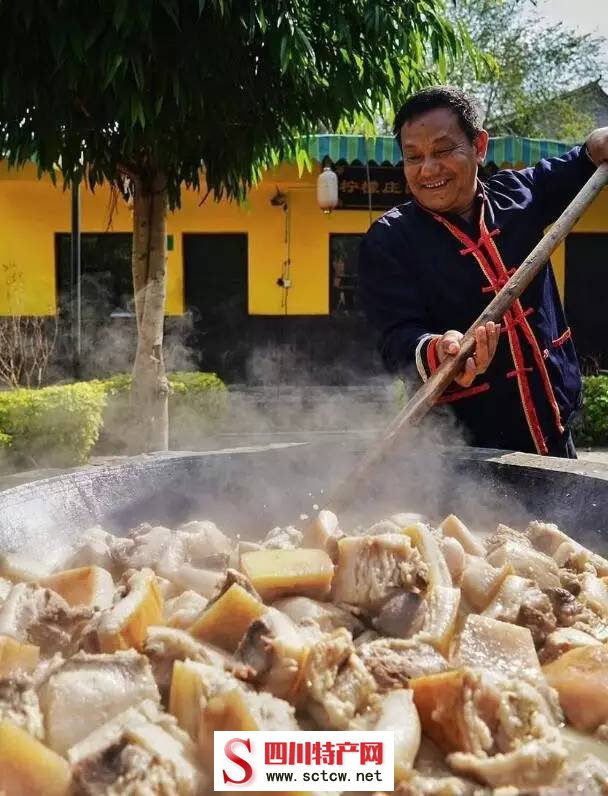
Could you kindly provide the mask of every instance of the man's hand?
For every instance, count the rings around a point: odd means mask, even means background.
[[[479,326],[475,331],[476,344],[473,356],[468,358],[460,375],[455,379],[456,383],[463,387],[469,387],[477,376],[487,370],[493,358],[497,348],[500,332],[500,326],[492,322],[488,322],[485,326]],[[460,344],[463,336],[461,332],[450,330],[444,334],[437,344],[436,350],[440,364],[447,358],[457,355],[460,350]]]
[[[586,141],[587,150],[594,163],[599,166],[601,162],[608,162],[608,127],[603,127],[595,130],[590,134]]]

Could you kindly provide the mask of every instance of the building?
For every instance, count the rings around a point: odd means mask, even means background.
[[[202,195],[185,191],[181,207],[168,220],[168,290],[167,303],[169,352],[176,362],[219,372],[228,382],[258,384],[276,382],[342,384],[381,374],[381,366],[356,299],[356,253],[360,237],[383,210],[406,200],[398,147],[392,139],[329,135],[313,138],[307,145],[312,170],[300,174],[295,164],[286,163],[266,174],[245,203],[201,201]],[[0,163],[0,315],[46,315],[69,319],[75,293],[70,264],[70,193],[37,176],[34,166],[13,172]],[[130,250],[132,217],[128,206],[104,188],[93,193],[83,190],[81,200],[82,256],[82,318],[86,363],[91,372],[126,368],[133,350],[134,324],[131,308]],[[608,368],[608,290],[608,195],[605,191],[552,258],[579,351],[604,368]],[[504,137],[490,141],[489,166],[522,166],[568,150],[564,143]],[[340,208],[325,215],[316,202],[316,181],[321,163],[330,159],[339,175]],[[61,349],[69,358],[69,341]]]

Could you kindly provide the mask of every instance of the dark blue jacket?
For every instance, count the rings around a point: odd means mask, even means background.
[[[379,332],[379,349],[387,369],[406,378],[415,369],[419,385],[436,368],[435,339],[450,329],[466,331],[532,249],[596,169],[584,148],[576,147],[562,157],[542,161],[535,167],[521,171],[503,170],[478,187],[476,221],[471,225],[455,214],[436,215],[412,201],[392,209],[374,223],[362,242],[359,267],[361,297],[370,322]],[[452,386],[441,402],[450,402],[474,445],[479,446],[545,453],[562,437],[580,403],[581,376],[572,338],[565,319],[552,270],[548,262],[503,321],[497,353],[487,372],[477,378],[470,389]]]

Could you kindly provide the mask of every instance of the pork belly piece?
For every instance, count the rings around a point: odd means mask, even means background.
[[[208,664],[223,669],[230,666],[233,659],[226,653],[208,644],[201,642],[194,638],[187,632],[177,628],[161,626],[151,626],[148,630],[143,650],[151,665],[155,680],[162,694],[167,694],[171,680],[172,672],[175,661],[188,659]]]
[[[43,717],[40,708],[38,696],[30,679],[22,676],[18,678],[0,679],[0,722],[8,722],[25,730],[35,738],[44,740]]]
[[[507,542],[512,542],[523,546],[532,547],[532,544],[527,534],[512,528],[503,524],[498,524],[497,528],[494,534],[485,539],[485,546],[486,554],[490,554],[498,547]]]
[[[423,561],[421,555],[407,536],[396,534],[387,534],[378,536],[344,537],[338,544],[338,560],[333,583],[333,600],[358,606],[366,610],[375,610],[398,590],[420,592],[426,588],[428,581],[428,567]]]
[[[563,628],[572,628],[588,634],[600,642],[608,641],[608,620],[591,609],[588,605],[593,605],[593,599],[586,606],[566,588],[546,589],[545,593],[551,603],[558,627]],[[580,594],[580,582],[577,582],[577,594]]]
[[[324,602],[301,596],[296,596],[277,600],[273,603],[273,607],[281,611],[297,624],[315,622],[323,632],[330,632],[342,627],[347,629],[355,636],[360,634],[364,629],[364,625],[348,607],[330,602]]]
[[[350,724],[349,729],[353,730],[376,731],[392,731],[394,735],[394,771],[396,788],[403,781],[410,776],[421,742],[421,729],[420,722],[411,691],[403,689],[396,689],[386,694],[374,697],[365,712],[360,716],[355,717]]]
[[[342,628],[327,636],[314,645],[306,658],[303,668],[300,698],[301,706],[322,729],[333,730],[347,729],[350,721],[368,705],[370,698],[376,691],[375,681],[355,651],[350,634]]]
[[[548,635],[556,629],[557,623],[549,597],[541,592],[534,582],[516,575],[507,575],[493,600],[482,613],[485,616],[505,622],[510,622],[528,628],[531,632],[536,646],[541,647]]]
[[[560,566],[566,566],[580,572],[585,571],[588,567],[592,567],[595,573],[600,576],[608,576],[608,560],[597,554],[592,552],[560,530],[555,524],[533,521],[528,526],[527,535],[534,547],[544,553],[556,559]],[[560,555],[557,554],[562,547]]]
[[[66,662],[60,669],[51,675],[40,690],[39,697],[44,716],[47,743],[55,751],[63,755],[73,745],[91,733],[96,727],[143,700],[148,699],[158,702],[160,698],[148,659],[134,651],[110,654],[92,655],[79,653]]]
[[[426,598],[427,608],[423,625],[418,635],[419,639],[433,645],[442,655],[447,655],[457,624],[461,593],[460,589],[440,586],[435,586],[430,589]]]
[[[197,793],[202,783],[201,775],[196,764],[196,749],[189,737],[178,728],[173,717],[163,714],[151,703],[143,702],[137,707],[118,715],[68,751],[68,757],[73,765],[75,784],[79,793],[101,796],[106,793],[121,796],[140,794],[172,794],[185,796]]]
[[[528,546],[509,541],[495,547],[487,556],[487,562],[498,568],[508,565],[512,567],[514,574],[532,580],[542,589],[560,587],[560,582],[558,566],[551,557]]]
[[[209,699],[201,714],[198,737],[199,752],[206,768],[211,771],[213,760],[213,732],[218,731],[254,731],[261,730],[274,731],[283,730],[292,731],[300,729],[295,717],[295,709],[287,702],[277,698],[266,692],[249,691],[239,687],[220,693]]]
[[[572,627],[567,627],[558,629],[549,635],[539,654],[539,660],[543,665],[552,662],[570,650],[585,646],[602,644],[602,643],[587,633]]]
[[[0,610],[0,634],[9,636],[19,641],[29,643],[39,647],[43,655],[49,656],[59,651],[66,655],[70,655],[77,650],[93,616],[93,610],[85,606],[72,607],[61,597],[53,591],[30,584],[22,583],[14,585]]]
[[[165,601],[164,611],[167,625],[178,628],[183,629],[189,628],[206,607],[209,601],[197,592],[186,590],[177,596]]]
[[[362,645],[357,649],[357,653],[365,666],[375,680],[377,689],[381,693],[395,689],[407,687],[411,679],[425,675],[434,674],[445,671],[449,668],[447,660],[429,644],[416,639],[379,638]]]
[[[141,526],[130,532],[130,545],[119,551],[114,551],[113,556],[116,563],[122,570],[149,568],[158,574],[169,578],[186,560],[186,547],[183,535],[163,526]]]
[[[269,608],[265,615],[251,624],[235,653],[235,659],[243,664],[242,678],[277,697],[293,702],[296,700],[303,675],[302,668],[305,660],[312,646],[324,636],[316,623],[298,626],[286,615],[274,608]]]
[[[234,542],[230,536],[224,533],[212,521],[204,520],[202,521],[192,521],[179,526],[178,531],[185,534],[188,554],[188,559],[196,566],[204,566],[203,561],[210,556],[230,556],[234,546]]]
[[[452,578],[444,556],[441,550],[442,535],[441,531],[423,523],[416,523],[403,529],[403,533],[409,537],[428,569],[428,582],[431,587],[444,587],[449,588],[453,586]]]
[[[494,788],[510,785],[523,788],[552,782],[560,772],[568,755],[558,727],[561,716],[555,693],[537,676],[529,680],[524,675],[508,680],[470,669],[461,669],[446,673],[418,679],[411,683],[423,730],[448,754],[447,761],[456,773],[471,777]]]
[[[600,759],[592,755],[589,755],[577,765],[568,765],[554,784],[538,788],[531,796],[605,796],[608,785],[608,764],[605,759]]]
[[[303,540],[304,536],[302,532],[291,525],[286,527],[275,527],[268,532],[261,544],[262,549],[273,549],[294,550],[303,546]]]

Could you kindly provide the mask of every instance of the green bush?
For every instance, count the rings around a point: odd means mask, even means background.
[[[103,444],[97,451],[108,453],[124,453],[129,427],[129,397],[131,375],[118,374],[107,379],[35,389],[22,389],[0,392],[0,470],[8,470],[44,466],[66,467],[85,463],[99,440]],[[169,373],[170,392],[169,407],[172,448],[192,443],[192,429],[206,431],[221,418],[227,395],[227,388],[215,374],[203,373]]]
[[[86,382],[40,389],[18,389],[0,393],[0,446],[6,454],[4,464],[8,468],[39,466],[69,466],[84,463],[98,438],[106,399],[105,390],[98,384]]]
[[[608,376],[588,376],[583,378],[583,408],[573,430],[577,444],[591,446],[608,446]]]

